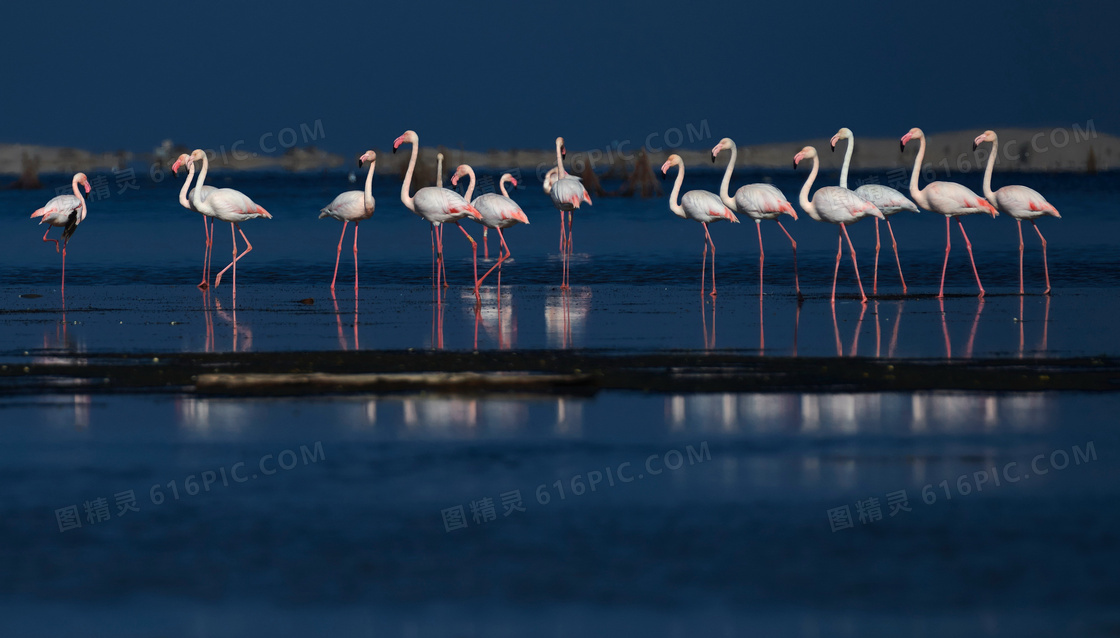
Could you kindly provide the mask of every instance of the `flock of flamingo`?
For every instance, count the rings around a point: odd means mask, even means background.
[[[946,216],[946,248],[938,298],[942,298],[951,242],[951,220],[956,218],[967,249],[981,298],[985,293],[960,216],[978,213],[1007,214],[1019,225],[1020,295],[1024,294],[1022,220],[1030,221],[1042,243],[1047,295],[1050,291],[1045,241],[1034,220],[1046,214],[1061,218],[1057,210],[1041,194],[1027,187],[1014,185],[991,191],[991,179],[999,140],[991,129],[974,138],[973,149],[986,142],[992,143],[983,180],[983,197],[955,182],[934,181],[919,189],[919,174],[927,142],[921,129],[913,128],[901,138],[902,151],[910,140],[920,141],[909,185],[909,198],[895,189],[875,184],[862,185],[854,191],[847,188],[847,176],[854,144],[853,132],[843,127],[829,141],[833,152],[839,141],[848,140],[839,186],[823,186],[809,197],[820,166],[816,148],[807,145],[793,156],[794,167],[804,160],[812,160],[812,168],[800,192],[797,204],[813,219],[839,225],[838,242],[832,290],[833,299],[845,240],[849,249],[862,302],[867,302],[847,226],[865,217],[875,217],[876,231],[875,275],[877,285],[879,242],[878,222],[883,219],[890,234],[904,295],[907,289],[889,217],[902,210],[917,212],[921,208]],[[518,223],[530,223],[526,215],[505,189],[505,183],[518,184],[508,172],[499,179],[501,194],[487,193],[471,200],[475,185],[475,172],[466,164],[458,166],[450,182],[456,186],[462,178],[469,178],[465,196],[442,186],[442,165],[437,186],[410,191],[419,148],[418,135],[409,129],[392,143],[394,152],[405,143],[413,148],[400,193],[402,204],[431,225],[432,247],[432,283],[439,290],[447,286],[444,264],[443,227],[454,223],[473,247],[475,303],[480,302],[479,285],[496,269],[512,256],[502,231]],[[679,170],[668,202],[672,213],[702,223],[705,237],[700,294],[706,292],[707,251],[711,250],[711,296],[716,297],[715,250],[707,225],[719,221],[739,222],[737,214],[754,220],[759,233],[759,290],[762,295],[763,252],[761,222],[774,219],[790,241],[794,256],[795,289],[801,295],[796,266],[796,242],[779,220],[782,213],[797,219],[797,211],[778,188],[764,183],[743,185],[731,196],[728,191],[737,153],[735,142],[725,137],[711,151],[713,163],[724,149],[730,151],[719,194],[696,189],[680,195],[685,169],[680,155],[670,155],[661,169],[664,175],[675,165]],[[208,159],[204,150],[198,149],[179,156],[172,168],[176,174],[185,165],[188,174],[179,194],[180,205],[203,215],[205,239],[202,290],[209,287],[214,220],[231,223],[232,261],[212,279],[216,289],[225,273],[231,270],[233,297],[236,301],[236,263],[253,249],[239,223],[273,216],[241,191],[207,185]],[[573,211],[592,202],[580,179],[567,173],[563,165],[566,153],[563,137],[555,140],[556,164],[545,177],[543,188],[560,214],[560,252],[562,256],[562,290],[569,290],[569,263],[572,252]],[[345,191],[319,212],[319,218],[330,217],[343,222],[331,287],[333,296],[347,226],[353,221],[354,287],[358,292],[357,225],[373,216],[376,202],[370,192],[377,154],[370,149],[358,157],[358,167],[369,165],[363,191]],[[86,175],[77,172],[72,179],[73,194],[59,195],[31,215],[42,223],[62,228],[62,241],[43,237],[43,242],[53,242],[62,255],[62,289],[64,294],[66,245],[79,224],[87,217],[87,205],[79,185],[89,194],[91,188]],[[459,223],[467,218],[499,233],[499,259],[480,279],[477,267],[477,242]],[[245,249],[238,253],[237,234],[245,241]],[[197,184],[191,187],[198,164]]]

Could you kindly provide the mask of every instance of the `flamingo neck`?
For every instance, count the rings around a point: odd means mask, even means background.
[[[686,217],[683,207],[678,202],[678,196],[683,180],[685,171],[683,163],[678,165],[678,171],[670,197],[669,204],[670,209],[673,213],[682,218]]]
[[[204,182],[208,172],[208,157],[204,152],[202,160],[202,167],[199,173],[198,177],[191,201],[195,208],[196,209],[201,211],[200,207],[203,203],[202,192]]]
[[[372,181],[375,168],[376,160],[372,160],[370,164],[364,186],[364,196],[365,206],[367,211],[372,210],[374,206],[374,199],[372,195]]]
[[[983,183],[983,192],[985,197],[991,204],[995,205],[995,196],[991,186],[991,180],[995,161],[997,156],[998,142],[998,137],[993,141],[985,172]]]
[[[190,185],[196,172],[192,163],[188,168],[188,174],[179,194],[179,202],[184,208],[191,209],[191,204],[187,197]]]
[[[854,146],[854,136],[847,138],[847,146],[842,167],[839,186],[846,189],[849,166],[853,152]]]
[[[730,151],[730,157],[721,183],[720,192],[720,197],[724,205],[733,210],[737,210],[734,200],[729,194],[729,184],[737,157],[737,146],[732,141]]]
[[[511,182],[513,178],[508,174],[503,174],[500,180],[499,187],[501,193],[504,197],[509,198],[509,195],[506,189],[505,185],[507,182]]]
[[[80,203],[79,210],[79,216],[78,220],[79,222],[83,220],[86,214],[86,202],[78,185],[77,177],[75,176],[72,180],[72,188],[74,195],[78,198]]]
[[[928,199],[923,192],[923,190],[918,188],[918,183],[921,164],[924,157],[926,145],[924,134],[919,140],[919,150],[916,156],[912,172],[910,183],[910,194],[919,207],[928,209]]]
[[[401,201],[410,211],[415,212],[415,206],[414,199],[409,192],[415,168],[418,152],[418,138],[412,144],[411,158],[401,187]]]
[[[467,188],[465,192],[464,199],[469,203],[474,192],[476,178],[472,167],[466,166],[466,172],[469,177],[469,180]]]
[[[557,164],[558,170],[557,180],[561,179],[567,176],[567,173],[564,168],[563,161],[560,144],[557,144],[556,149]]]
[[[814,155],[812,169],[800,192],[799,201],[801,208],[815,220],[820,221],[820,218],[814,205],[810,200],[808,195],[812,185],[818,173],[819,167],[819,158]]]
[[[443,161],[442,154],[437,154],[437,167],[436,186],[442,189],[443,185]],[[469,196],[468,199],[469,202]]]

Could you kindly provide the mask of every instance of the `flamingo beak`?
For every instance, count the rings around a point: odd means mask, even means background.
[[[90,193],[91,189],[90,185],[88,181],[84,181],[83,184],[86,194]]]
[[[364,160],[364,156],[362,156],[358,158],[357,163],[358,167],[361,168],[363,164]]]
[[[796,169],[803,156],[800,152],[794,156],[793,162],[793,166],[795,170]]]
[[[901,137],[900,144],[900,152],[904,150],[906,143],[911,139],[911,135],[912,134],[908,133]]]
[[[182,163],[182,159],[177,159],[174,163],[172,167],[172,172],[177,175],[177,172]]]
[[[513,187],[518,187],[518,182],[515,178],[511,178],[510,182]]]
[[[834,153],[836,145],[838,141],[839,137],[838,135],[832,137],[830,143],[832,152],[833,151]]]
[[[974,139],[973,148],[974,151],[978,148],[979,144],[983,142],[984,141],[983,137],[985,136],[981,135]]]

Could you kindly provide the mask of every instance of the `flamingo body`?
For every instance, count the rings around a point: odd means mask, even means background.
[[[742,186],[736,192],[734,197],[735,211],[746,215],[755,221],[776,220],[782,214],[793,215],[796,219],[796,214],[792,205],[778,188],[768,184],[759,183]]]
[[[474,199],[472,204],[479,212],[481,216],[480,223],[489,228],[504,229],[519,223],[529,224],[529,220],[519,205],[508,197],[494,193],[486,193]]]
[[[687,218],[703,223],[708,223],[725,220],[735,223],[739,223],[738,219],[732,211],[722,203],[718,195],[708,191],[695,190],[685,193],[681,198],[681,206]]]
[[[84,202],[78,197],[69,193],[52,198],[44,207],[36,210],[30,218],[40,217],[39,225],[46,223],[50,226],[64,228],[62,238],[67,241],[73,234],[77,226],[86,217],[86,210]]]
[[[321,209],[319,218],[331,217],[337,220],[345,222],[356,222],[369,219],[373,215],[375,207],[372,196],[367,203],[365,192],[356,190],[341,193],[326,207]]]
[[[875,205],[886,218],[902,211],[918,212],[919,210],[916,204],[896,189],[877,184],[865,184],[854,190],[855,194]]]

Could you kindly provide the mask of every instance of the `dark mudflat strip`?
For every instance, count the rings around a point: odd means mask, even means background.
[[[503,352],[370,351],[341,352],[109,354],[87,357],[53,354],[0,364],[0,393],[53,392],[189,392],[234,395],[291,395],[328,393],[426,391],[464,393],[513,392],[589,394],[603,389],[653,392],[864,391],[974,390],[978,391],[1120,391],[1120,360],[1105,358],[1050,359],[908,360],[764,357],[727,353],[710,354],[685,351],[631,354],[608,351],[539,351]]]

